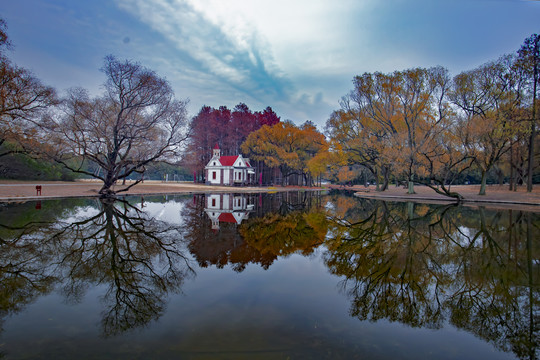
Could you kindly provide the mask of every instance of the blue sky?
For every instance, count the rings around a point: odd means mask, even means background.
[[[99,70],[107,54],[140,62],[168,79],[178,98],[190,98],[189,113],[194,116],[203,105],[232,107],[243,101],[253,110],[261,110],[270,105],[282,119],[289,119],[299,124],[307,120],[314,121],[321,129],[332,111],[339,107],[338,100],[352,88],[352,77],[367,72],[389,72],[414,67],[445,66],[454,75],[517,50],[525,38],[540,31],[540,1],[536,0],[156,0],[0,0],[0,16],[7,21],[9,35],[14,45],[10,57],[19,65],[30,69],[44,82],[61,90],[80,85],[95,94],[100,94],[104,76]]]

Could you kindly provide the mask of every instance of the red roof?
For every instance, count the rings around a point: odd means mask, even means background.
[[[220,163],[224,166],[233,166],[234,163],[238,157],[238,155],[234,156],[221,156],[219,159]]]
[[[221,213],[218,219],[220,222],[235,223],[237,222],[232,213]]]

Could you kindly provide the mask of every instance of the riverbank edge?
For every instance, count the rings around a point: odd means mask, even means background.
[[[331,189],[325,188],[314,188],[292,187],[280,187],[276,188],[272,187],[267,187],[258,189],[250,188],[229,187],[211,188],[204,188],[206,185],[201,185],[194,189],[169,189],[168,191],[158,192],[150,192],[140,191],[126,192],[122,192],[116,195],[117,198],[140,196],[161,196],[184,195],[220,193],[242,193],[247,194],[270,193],[294,191],[309,191],[313,192],[322,191],[328,191]],[[0,203],[7,203],[33,201],[52,200],[75,198],[100,198],[100,195],[96,193],[91,194],[79,193],[81,194],[65,195],[47,195],[25,196],[17,195],[0,197]]]
[[[368,195],[364,193],[360,192],[355,192],[354,196],[367,199],[386,200],[398,201],[411,202],[421,202],[425,203],[427,201],[432,202],[452,204],[464,203],[469,204],[498,204],[519,205],[536,206],[540,207],[540,203],[537,203],[518,201],[491,199],[484,200],[480,199],[468,199],[464,198],[459,201],[451,198],[446,199],[442,198],[428,197],[423,196],[421,197],[409,197],[405,195],[401,196],[391,195]]]

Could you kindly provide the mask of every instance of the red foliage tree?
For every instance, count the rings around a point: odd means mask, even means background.
[[[280,117],[269,106],[261,112],[252,112],[247,105],[243,103],[239,103],[232,111],[225,106],[221,106],[217,109],[207,106],[203,106],[197,115],[192,119],[191,126],[191,135],[188,143],[183,161],[186,166],[197,175],[198,180],[204,181],[204,168],[209,161],[212,155],[212,148],[217,144],[219,145],[222,155],[236,155],[240,153],[240,146],[245,141],[249,134],[259,129],[264,125],[272,126],[280,121]]]

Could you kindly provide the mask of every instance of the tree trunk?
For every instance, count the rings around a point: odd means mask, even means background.
[[[534,65],[533,82],[533,96],[531,128],[531,132],[529,141],[528,164],[527,190],[527,192],[531,192],[533,188],[532,179],[533,179],[534,161],[534,146],[536,129],[535,125],[536,119],[536,97],[538,77],[538,63],[536,60]],[[534,54],[537,61],[536,54],[538,53],[538,49],[539,43],[538,44],[538,37],[535,45]]]
[[[509,190],[512,191],[514,183],[514,164],[513,157],[514,159],[513,152],[513,147],[514,149],[513,143],[510,148],[510,167],[509,186]]]
[[[487,172],[488,171],[482,171],[481,186],[480,188],[479,195],[485,195],[486,191]]]
[[[388,168],[385,167],[383,170],[383,183],[381,191],[384,191],[388,189],[389,183],[389,173]]]
[[[531,192],[533,188],[533,184],[534,158],[534,145],[536,133],[535,122],[535,110],[534,112],[535,105],[533,105],[533,120],[531,126],[531,132],[529,142],[528,161],[528,165],[527,188],[527,192]]]
[[[408,181],[408,194],[415,194],[414,189],[414,174],[411,174]]]
[[[408,182],[408,192],[406,193],[411,194],[415,194],[414,189],[414,182],[410,180]]]
[[[104,180],[103,186],[102,187],[99,191],[100,197],[104,198],[108,197],[112,197],[115,195],[115,191],[111,189],[115,182],[113,179],[113,177],[112,173],[108,172]]]

